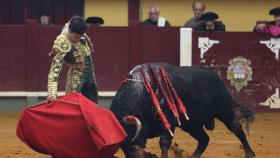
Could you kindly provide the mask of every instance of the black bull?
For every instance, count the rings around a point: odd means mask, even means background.
[[[223,82],[216,73],[205,68],[193,67],[178,67],[163,63],[152,63],[150,64],[143,64],[136,67],[128,74],[128,78],[134,79],[122,84],[112,102],[111,109],[122,124],[129,136],[121,146],[127,158],[137,157],[135,146],[143,148],[146,146],[147,139],[160,136],[160,140],[159,142],[162,153],[161,157],[163,158],[168,157],[168,151],[172,142],[172,137],[168,131],[163,126],[158,116],[154,107],[150,96],[147,92],[142,82],[138,82],[144,80],[140,70],[143,68],[146,73],[148,70],[148,65],[150,65],[155,69],[162,66],[166,71],[178,95],[182,100],[187,110],[188,115],[190,119],[188,122],[181,113],[180,118],[181,124],[180,128],[184,131],[187,132],[199,142],[196,149],[192,155],[195,158],[199,158],[206,148],[209,142],[209,138],[203,127],[205,126],[208,130],[214,130],[214,118],[216,118],[225,124],[228,129],[236,135],[241,142],[244,148],[246,158],[256,157],[247,140],[245,134],[240,123],[240,118],[245,118],[252,121],[254,117],[252,112],[243,106],[240,106],[232,97],[226,88]],[[131,140],[136,130],[133,125],[126,124],[123,118],[130,115],[136,116],[142,122],[142,127],[138,136],[133,142]],[[164,99],[160,99],[161,108],[165,113],[170,124],[172,132],[174,132],[177,125],[177,121],[176,119],[168,108]],[[152,86],[155,87],[155,83],[151,82]]]

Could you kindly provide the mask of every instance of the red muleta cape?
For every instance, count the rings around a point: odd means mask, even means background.
[[[127,135],[123,128],[115,116],[110,110],[97,105],[79,93],[72,93],[58,98],[58,100],[51,104],[44,103],[24,109],[21,113],[17,128],[16,134],[23,142],[36,151],[45,154],[53,155],[56,158],[111,158],[118,151],[120,142],[124,140]]]

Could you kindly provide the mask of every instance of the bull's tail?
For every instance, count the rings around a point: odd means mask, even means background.
[[[246,130],[249,136],[250,132],[250,126],[253,122],[255,120],[254,113],[253,111],[246,106],[240,105],[242,106],[239,106],[234,109],[235,113],[235,119],[237,119],[237,121],[242,122],[240,121],[245,120],[246,122]]]
[[[136,126],[136,130],[135,134],[131,140],[132,141],[134,141],[138,136],[142,128],[142,126],[141,122],[137,117],[133,116],[127,116],[123,118],[123,121],[127,124],[132,124]]]

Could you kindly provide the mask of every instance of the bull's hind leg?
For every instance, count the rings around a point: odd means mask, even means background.
[[[245,152],[245,158],[254,158],[255,156],[255,154],[251,148],[246,138],[246,136],[242,128],[241,124],[237,121],[233,120],[234,121],[223,121],[228,129],[234,133],[236,135],[243,145]]]
[[[209,141],[209,137],[203,128],[202,124],[200,127],[198,127],[190,128],[188,132],[189,132],[190,135],[198,141],[198,144],[196,149],[192,155],[191,158],[200,158],[202,154],[205,150],[208,145]]]

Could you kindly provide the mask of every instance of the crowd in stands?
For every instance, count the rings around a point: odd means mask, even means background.
[[[219,14],[212,11],[206,11],[206,6],[203,2],[199,1],[195,1],[192,5],[193,16],[184,23],[183,27],[191,28],[195,31],[222,31],[222,32],[226,31],[226,27],[220,19],[219,21]],[[280,7],[277,7],[270,10],[269,13],[270,15],[274,16],[274,20],[270,21],[258,21],[256,25],[252,30],[261,34],[269,34],[275,37],[280,36]],[[151,5],[148,9],[148,18],[144,20],[141,24],[143,26],[166,27],[170,27],[171,25],[169,21],[165,18],[160,15],[160,10],[159,6],[155,5]],[[48,26],[53,25],[52,20],[52,15],[47,12],[41,12],[39,15],[39,24],[43,26]],[[89,17],[86,20],[87,23],[97,26],[104,24],[104,20],[100,17]],[[0,23],[1,25],[1,18]]]
[[[192,6],[192,8],[194,15],[192,18],[186,21],[183,27],[191,28],[196,31],[218,31],[222,32],[226,31],[225,26],[222,21],[219,21],[219,15],[213,11],[209,11],[205,12],[206,8],[206,6],[203,2],[199,1],[195,1]],[[253,30],[256,32],[263,34],[269,34],[275,37],[280,36],[280,7],[276,7],[276,8],[271,9],[269,13],[270,15],[274,16],[274,20],[272,21],[265,21],[257,22],[257,23]],[[159,6],[153,5],[149,7],[148,12],[149,18],[142,22],[142,26],[147,26],[168,27],[172,25],[165,19],[166,18],[160,16],[160,11]]]

